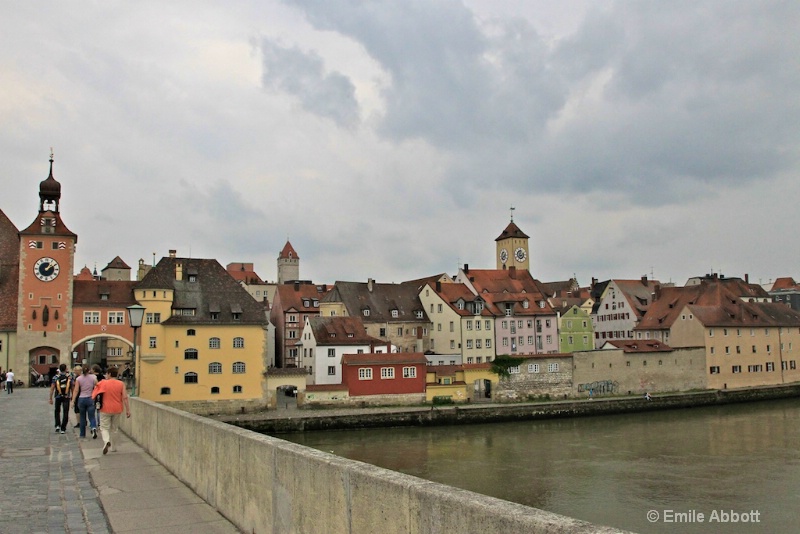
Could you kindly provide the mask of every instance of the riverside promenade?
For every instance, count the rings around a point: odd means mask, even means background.
[[[54,433],[53,407],[48,402],[48,388],[15,388],[13,395],[0,390],[0,471],[2,478],[0,485],[0,531],[6,534],[121,533],[202,533],[239,534],[239,530],[120,431],[115,436],[117,451],[102,455],[103,442],[98,430],[98,439],[79,439],[72,414],[65,434]]]

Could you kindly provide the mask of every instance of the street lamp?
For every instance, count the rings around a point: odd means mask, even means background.
[[[93,350],[95,345],[95,341],[92,339],[90,339],[85,342],[87,354],[86,362],[84,363],[91,364],[91,354]]]
[[[136,336],[138,328],[141,327],[145,311],[145,307],[138,304],[135,304],[127,307],[129,322],[130,326],[133,328],[133,341],[134,365],[134,386],[132,396],[136,396],[137,394],[140,375],[139,359],[137,349]]]

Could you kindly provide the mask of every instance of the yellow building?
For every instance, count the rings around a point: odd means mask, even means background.
[[[699,280],[697,284],[680,288],[666,288],[659,292],[635,332],[636,340],[659,340],[673,347],[703,347],[705,351],[707,387],[717,389],[783,384],[800,381],[800,370],[796,367],[800,356],[800,313],[783,304],[772,303],[768,294],[759,286],[738,278],[727,278],[709,275]]]
[[[179,258],[170,250],[170,257],[161,259],[136,286],[134,295],[138,303],[145,307],[145,318],[140,330],[137,378],[138,397],[169,404],[194,413],[234,413],[265,408],[267,401],[265,386],[266,356],[266,311],[262,303],[256,302],[225,270],[216,260]]]

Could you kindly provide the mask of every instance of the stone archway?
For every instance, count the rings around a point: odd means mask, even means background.
[[[38,385],[42,386],[42,381],[38,380],[39,375],[45,377],[43,386],[49,386],[50,381],[57,371],[60,361],[61,355],[59,349],[51,346],[40,346],[29,351],[28,360],[29,365],[27,370],[19,370],[15,372],[16,378],[24,383],[29,387],[33,387]]]

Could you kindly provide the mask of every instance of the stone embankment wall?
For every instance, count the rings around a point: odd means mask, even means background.
[[[519,533],[608,533],[620,531],[439,484],[343,458],[198,416],[149,401],[132,398],[132,418],[122,420],[123,431],[213,507],[246,533],[312,533],[345,534],[378,532],[382,534],[437,533],[453,532],[483,534],[488,532]]]
[[[535,403],[477,405],[413,408],[360,412],[352,411],[326,414],[325,410],[294,413],[291,418],[276,417],[273,412],[262,417],[254,416],[245,418],[223,417],[219,419],[240,427],[266,434],[276,434],[303,431],[406,426],[437,426],[463,424],[519,421],[563,417],[587,416],[695,407],[793,397],[800,397],[800,383],[790,385],[728,390],[717,390],[654,396],[650,402],[639,396]]]

